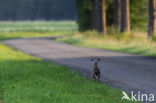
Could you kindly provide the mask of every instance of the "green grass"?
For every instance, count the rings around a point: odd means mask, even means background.
[[[82,33],[77,33],[71,36],[72,35],[59,39],[56,40],[58,41],[68,43],[73,45],[86,47],[93,48],[103,49],[107,49],[120,52],[135,54],[139,54],[140,55],[156,57],[156,46],[155,37],[154,37],[151,39],[147,38],[146,33],[142,32],[138,32],[134,31],[130,34],[125,33],[123,34],[119,34],[118,31],[114,31],[111,29],[113,31],[108,30],[109,35],[105,36],[98,34],[97,32],[91,31],[86,32]]]
[[[12,48],[4,46],[5,45],[0,44],[0,78],[0,98],[3,102],[4,103],[121,103],[121,99],[122,95],[121,91],[112,88],[102,83],[95,83],[90,80],[63,66],[58,66],[57,64],[50,62],[42,61],[41,59],[30,56],[26,54],[24,54],[19,51],[13,50]],[[128,101],[122,101],[122,103],[128,103]]]
[[[1,21],[0,24],[0,31],[7,31],[5,32],[14,31],[38,31],[36,32],[42,31],[40,32],[45,31],[49,31],[60,30],[58,31],[71,30],[69,31],[73,30],[77,30],[78,28],[78,27],[75,21],[37,21],[31,22],[33,21],[19,21],[15,22],[9,21],[6,22],[5,20],[5,22]]]
[[[36,21],[32,22],[28,21],[23,21],[11,22],[13,21],[3,22],[1,20],[0,25],[0,40],[10,39],[17,38],[23,38],[38,37],[53,36],[62,35],[66,35],[75,33],[76,30],[77,32],[78,27],[76,23],[77,22],[71,21],[47,21],[49,22],[43,21]]]
[[[30,32],[32,31],[22,32],[23,31],[19,32],[0,32],[0,40],[12,39],[19,38],[27,38],[42,37],[56,36],[65,35],[69,35],[74,33],[76,31],[72,31],[68,30],[70,31],[57,31],[43,32],[32,32],[34,31]]]

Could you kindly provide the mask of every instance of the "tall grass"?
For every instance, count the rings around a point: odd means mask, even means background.
[[[145,32],[136,31],[132,31],[130,34],[126,33],[121,34],[120,35],[119,30],[115,30],[111,28],[109,28],[108,31],[108,35],[104,36],[103,34],[100,34],[94,31],[89,31],[81,33],[76,33],[75,35],[62,38],[63,39],[59,39],[56,41],[60,41],[75,45],[80,46],[82,46],[92,48],[109,49],[115,51],[123,52],[128,53],[143,55],[147,56],[151,56],[156,57],[156,46],[155,37],[151,38],[148,38]]]

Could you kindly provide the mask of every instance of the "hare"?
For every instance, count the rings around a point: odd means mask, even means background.
[[[98,66],[98,64],[100,60],[100,59],[95,60],[93,59],[90,60],[93,62],[93,77],[94,81],[99,81],[100,79],[100,70]]]

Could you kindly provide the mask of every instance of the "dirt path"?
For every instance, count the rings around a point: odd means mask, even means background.
[[[47,39],[41,39],[37,38],[39,39],[21,39],[9,40],[3,41],[3,43],[9,45],[26,53],[28,53],[34,56],[39,57],[45,59],[52,60],[59,64],[68,66],[69,67],[79,72],[88,77],[91,77],[92,64],[90,60],[93,57],[97,57],[101,58],[101,61],[99,65],[101,70],[101,81],[102,81],[116,87],[121,88],[127,91],[137,91],[151,93],[156,95],[156,59],[134,55],[127,54],[123,53],[114,52],[107,50],[102,50],[90,49],[81,47],[77,47],[70,45],[62,43],[51,41]]]

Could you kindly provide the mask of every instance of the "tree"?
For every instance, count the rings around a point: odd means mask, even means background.
[[[114,0],[114,24],[116,28],[120,28],[121,22],[121,0]]]
[[[130,9],[129,11],[130,7],[129,2],[130,4],[129,0],[121,0],[121,30],[120,28],[121,32],[125,32],[125,31],[129,33],[130,31]]]
[[[105,7],[106,9],[105,4],[105,0],[94,0],[93,2],[92,17],[92,21],[93,25],[92,23],[93,30],[95,30],[101,33],[106,34],[106,11]]]
[[[91,26],[92,30],[97,30],[96,27],[96,14],[95,16],[96,12],[95,5],[95,0],[93,0],[91,4],[92,9],[91,14]]]
[[[76,0],[76,4],[77,8],[78,18],[77,22],[79,26],[79,30],[82,31],[90,30],[94,28],[95,28],[95,24],[92,22],[96,22],[92,19],[96,19],[96,17],[93,18],[93,14],[95,15],[94,16],[96,15],[94,13],[96,12],[93,13],[93,5],[96,3],[93,3],[93,0]]]
[[[156,0],[149,0],[149,16],[148,29],[148,36],[154,36],[154,33],[156,33]]]
[[[105,8],[106,5],[105,4],[106,0],[102,0],[102,18],[103,30],[104,35],[106,35],[107,31],[106,24],[106,6]]]
[[[148,5],[149,1],[148,3],[149,0],[130,0],[130,15],[131,25],[132,29],[134,29],[138,28],[136,29],[145,31],[146,29],[144,28],[147,28],[148,22]]]
[[[129,1],[127,3],[131,2],[128,5],[128,10],[126,9],[122,9],[122,11],[123,12],[119,11],[120,6],[121,8],[121,2],[123,1],[123,6],[126,6],[123,8],[126,8],[127,7],[125,3],[127,0],[121,0],[120,1],[120,5],[116,5],[118,6],[118,9],[117,9],[114,8],[115,2],[119,1],[119,0],[106,0],[105,8],[106,10],[106,15],[107,19],[106,22],[107,26],[111,26],[114,24],[115,18],[116,20],[120,26],[121,28],[121,12],[123,16],[124,14],[125,16],[124,12],[128,11],[128,14],[126,14],[130,16],[128,16],[122,17],[123,19],[124,17],[123,21],[127,21],[128,19],[128,22],[123,23],[122,30],[122,32],[126,31],[130,31],[130,24],[131,26],[131,27],[136,28],[136,27],[140,29],[141,30],[145,28],[148,22],[148,0],[128,0]],[[103,0],[75,0],[77,1],[78,19],[79,29],[84,31],[87,30],[95,30],[99,31],[98,27],[100,24],[100,30],[102,26],[101,27],[102,16],[99,18],[98,17],[102,9],[98,10],[99,9],[97,5],[94,5],[98,3],[96,2],[100,2]],[[114,16],[114,13],[118,13],[115,15],[119,14],[120,17],[116,16]],[[99,21],[98,18],[99,19],[101,19],[100,23]],[[113,12],[116,11],[118,10],[118,12]],[[131,20],[131,24],[130,22]],[[127,25],[128,23],[128,27]]]
[[[101,9],[99,9],[100,5],[99,7],[100,1],[101,0],[95,0],[94,4],[95,2],[94,7],[95,5],[95,14],[94,18],[95,22],[94,20],[95,24],[95,30],[100,31],[100,14],[99,10]]]

